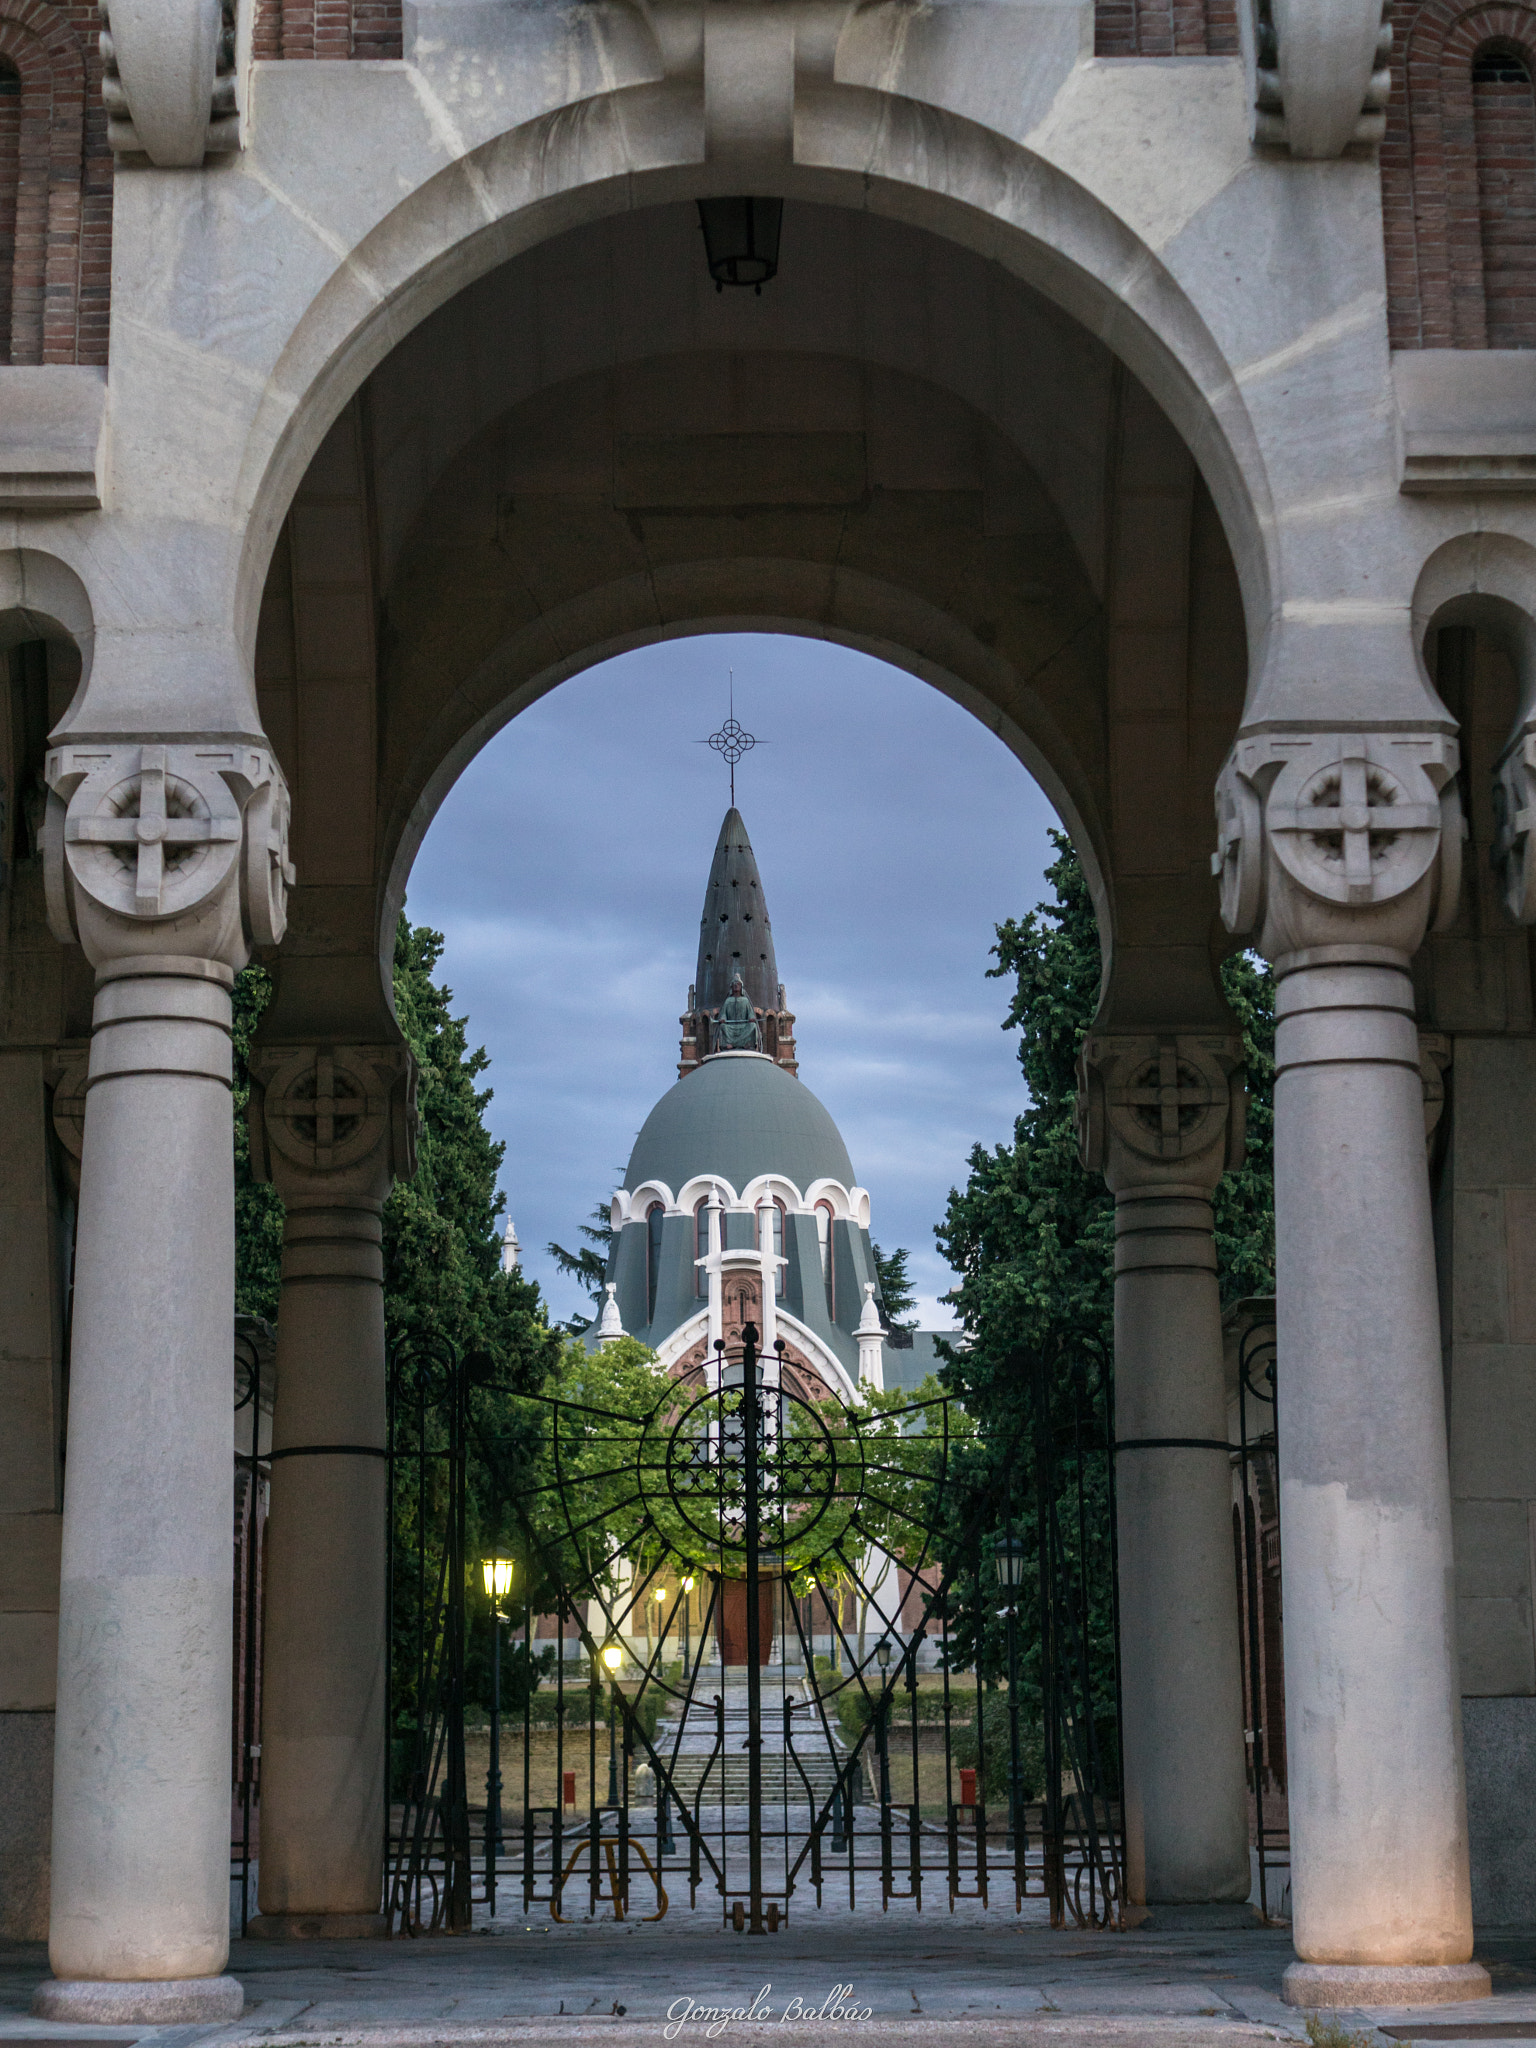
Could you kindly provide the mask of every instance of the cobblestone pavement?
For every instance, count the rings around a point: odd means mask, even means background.
[[[0,1947],[0,2048],[9,2043],[143,2042],[145,2048],[310,2048],[353,2042],[364,2048],[430,2048],[506,2041],[513,2048],[724,2041],[741,2048],[843,2035],[900,2048],[1244,2048],[1247,2043],[1306,2040],[1302,2017],[1279,2002],[1279,1978],[1292,1952],[1286,1930],[1108,1934],[1061,1931],[1018,1917],[916,1913],[803,1912],[776,1935],[752,1939],[723,1930],[704,1912],[675,1911],[658,1924],[501,1918],[465,1938],[390,1942],[234,1942],[230,1968],[247,1990],[246,2015],[228,2026],[149,2029],[50,2026],[29,2018],[30,1995],[47,1970],[41,1945]],[[1417,2013],[1338,2014],[1342,2033],[1381,2048],[1392,2042],[1536,2039],[1536,1935],[1491,1936],[1478,1950],[1494,1974],[1493,2000]]]

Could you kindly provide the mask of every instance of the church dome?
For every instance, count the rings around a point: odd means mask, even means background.
[[[725,1178],[738,1193],[760,1174],[777,1173],[804,1192],[817,1179],[829,1178],[851,1188],[855,1179],[846,1146],[829,1112],[804,1084],[765,1055],[726,1053],[709,1058],[675,1084],[650,1112],[632,1150],[624,1185],[631,1192],[646,1181],[661,1181],[675,1194],[697,1174]]]

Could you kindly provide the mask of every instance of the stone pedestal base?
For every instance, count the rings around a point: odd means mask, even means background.
[[[1296,2007],[1317,2008],[1441,2005],[1490,1996],[1491,1982],[1487,1969],[1474,1962],[1450,1965],[1354,1965],[1295,1962],[1286,1969],[1282,1982],[1282,1999]]]
[[[212,2023],[236,2019],[244,2009],[244,1990],[234,1977],[222,1975],[203,1978],[141,1981],[51,1980],[40,1985],[31,2003],[33,2016],[50,2021],[106,2025]]]
[[[307,1940],[372,1938],[386,1936],[387,1920],[383,1913],[263,1913],[250,1920],[246,1930],[246,1938]]]

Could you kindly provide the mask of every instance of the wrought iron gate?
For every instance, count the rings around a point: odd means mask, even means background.
[[[476,1903],[494,1910],[501,1895],[559,1918],[713,1906],[739,1931],[773,1932],[806,1903],[1048,1905],[1052,1924],[1120,1925],[1122,1887],[1110,1401],[1106,1375],[1057,1354],[1017,1361],[1033,1396],[1016,1442],[987,1442],[951,1395],[873,1397],[850,1408],[806,1380],[748,1324],[737,1349],[725,1348],[630,1411],[499,1386],[444,1345],[402,1345],[391,1373],[392,1629],[410,1648],[394,1660],[388,1906],[396,1932],[467,1931]],[[496,1419],[512,1408],[534,1453],[535,1481],[518,1495],[525,1670],[534,1668],[544,1628],[547,1680],[525,1696],[510,1808],[493,1764],[482,1819],[472,1811],[465,1761],[465,1464],[474,1444],[494,1463]]]

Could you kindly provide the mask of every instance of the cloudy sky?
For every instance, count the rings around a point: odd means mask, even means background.
[[[725,767],[702,741],[726,716],[727,672],[734,669],[736,714],[761,742],[738,770],[737,797],[755,847],[796,1034],[802,1079],[833,1112],[872,1204],[873,1233],[883,1246],[908,1245],[925,1325],[951,1321],[935,1299],[953,1283],[932,1236],[973,1142],[1005,1140],[1023,1099],[1013,1037],[1000,1029],[1006,990],[984,977],[995,923],[1039,901],[1053,811],[1017,759],[965,711],[904,672],[828,643],[771,634],[677,640],[606,662],[552,692],[493,739],[456,785],[431,828],[411,878],[407,914],[446,934],[440,974],[491,1060],[489,1124],[507,1148],[501,1183],[530,1271],[562,1318],[579,1311],[583,1299],[546,1256],[549,1240],[574,1245],[578,1226],[618,1183],[643,1117],[672,1082],[708,867],[728,796]]]

